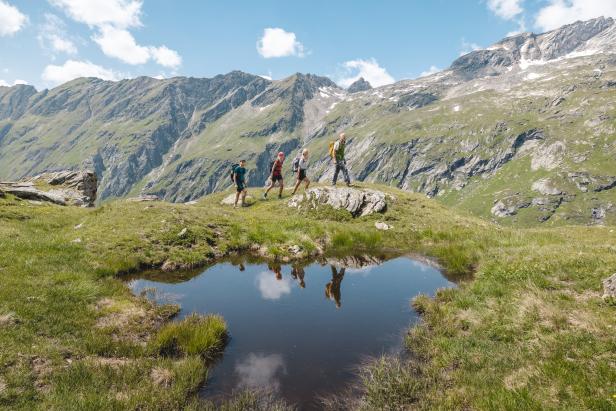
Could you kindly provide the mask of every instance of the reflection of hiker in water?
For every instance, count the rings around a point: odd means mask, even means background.
[[[332,265],[331,267],[332,273],[332,280],[326,285],[325,292],[326,297],[331,300],[334,300],[337,308],[341,308],[341,292],[340,288],[345,272],[345,268],[341,268],[339,272],[336,267]]]
[[[297,264],[292,266],[292,269],[291,274],[294,280],[299,280],[299,284],[301,288],[305,288],[305,283],[304,279],[305,275],[305,272],[303,267]]]
[[[276,279],[278,280],[282,280],[281,265],[277,263],[268,263],[268,269],[275,273]]]
[[[239,265],[239,269],[241,272],[245,271],[245,267],[243,263],[240,263]]]

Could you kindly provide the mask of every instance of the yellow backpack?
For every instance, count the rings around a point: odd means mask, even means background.
[[[335,141],[331,141],[329,144],[329,154],[332,159],[336,158],[335,157],[335,152],[334,148],[335,144]]]

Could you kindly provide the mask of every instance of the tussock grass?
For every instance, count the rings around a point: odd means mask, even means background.
[[[215,315],[201,316],[193,313],[180,321],[168,323],[160,329],[152,342],[152,349],[157,353],[163,355],[199,355],[206,359],[211,360],[216,355],[222,352],[227,334],[227,327],[225,322],[221,316]]]

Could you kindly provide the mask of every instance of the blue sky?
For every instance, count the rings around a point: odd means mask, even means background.
[[[308,72],[328,76],[342,85],[347,85],[360,75],[379,85],[406,78],[415,78],[428,71],[447,67],[459,55],[478,47],[485,47],[519,30],[541,32],[580,19],[587,19],[603,15],[616,16],[616,0],[416,0],[350,1],[344,0],[278,1],[272,0],[248,1],[94,0],[0,0],[0,86],[26,82],[39,88],[52,87],[77,76],[88,75],[112,80],[142,75],[168,77],[178,75],[207,77],[237,69],[278,79],[297,72]]]

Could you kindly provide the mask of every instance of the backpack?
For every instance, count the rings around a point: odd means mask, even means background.
[[[335,159],[335,151],[334,147],[335,145],[335,141],[331,141],[329,144],[329,154],[332,159]]]
[[[234,176],[236,168],[240,167],[239,166],[239,164],[233,164],[231,168],[230,177],[232,182],[235,183]]]
[[[295,174],[297,172],[299,168],[300,158],[299,156],[293,159],[292,166],[292,170]]]

